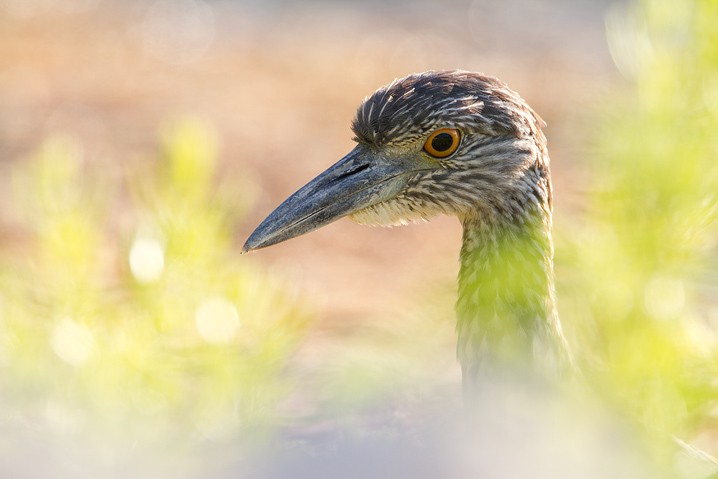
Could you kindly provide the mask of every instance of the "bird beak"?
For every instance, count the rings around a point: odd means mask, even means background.
[[[343,217],[396,196],[406,184],[408,180],[406,164],[396,159],[389,160],[368,150],[365,146],[358,145],[350,153],[289,197],[262,222],[249,237],[243,248],[245,252],[273,245],[315,230]]]

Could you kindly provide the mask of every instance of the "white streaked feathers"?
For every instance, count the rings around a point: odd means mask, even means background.
[[[417,171],[409,169],[407,185],[397,196],[353,213],[350,218],[362,224],[389,226],[425,221],[435,215],[444,214],[458,216],[464,225],[457,307],[458,354],[469,389],[477,381],[478,373],[487,357],[503,355],[506,351],[536,364],[543,362],[571,364],[555,308],[553,278],[553,248],[551,236],[551,184],[546,140],[541,130],[543,122],[521,97],[498,80],[479,74],[460,71],[422,73],[395,80],[366,99],[359,108],[352,126],[357,141],[391,159],[393,153],[402,163],[416,161]],[[456,153],[444,159],[432,159],[421,149],[428,135],[437,128],[458,128],[463,136]],[[435,168],[426,168],[427,162],[433,162]]]

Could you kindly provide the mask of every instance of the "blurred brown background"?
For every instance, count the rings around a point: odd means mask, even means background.
[[[151,159],[157,149],[159,132],[166,121],[183,116],[199,117],[218,129],[223,174],[236,179],[237,187],[250,190],[254,201],[246,221],[236,233],[237,250],[256,224],[289,194],[346,153],[352,146],[349,124],[361,99],[392,79],[417,71],[456,68],[481,71],[501,78],[522,94],[546,121],[555,178],[558,221],[579,207],[590,133],[584,127],[599,105],[602,93],[617,80],[604,39],[604,17],[609,1],[527,1],[367,2],[211,1],[193,0],[119,1],[1,0],[0,5],[0,167],[27,159],[42,138],[58,132],[74,136],[83,146],[85,159],[119,173]],[[454,218],[438,218],[429,223],[390,230],[361,227],[345,219],[309,235],[254,254],[254,259],[294,278],[321,308],[319,330],[339,335],[381,320],[387,310],[404,309],[406,301],[439,287],[453,290],[461,228]],[[0,233],[7,247],[21,250],[25,235],[11,203],[0,204]]]

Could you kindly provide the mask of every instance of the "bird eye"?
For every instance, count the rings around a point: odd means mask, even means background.
[[[456,151],[459,145],[461,137],[459,130],[450,128],[443,128],[433,132],[428,138],[424,145],[424,150],[430,155],[436,158],[446,158]]]

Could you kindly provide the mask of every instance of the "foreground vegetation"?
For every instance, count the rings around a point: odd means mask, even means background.
[[[597,123],[586,212],[578,223],[560,226],[558,250],[561,316],[577,331],[576,342],[585,367],[597,385],[622,410],[637,418],[656,437],[670,433],[691,437],[715,454],[718,359],[716,336],[718,296],[718,195],[718,141],[718,29],[712,19],[718,18],[718,3],[709,1],[673,1],[651,0],[612,11],[607,18],[609,44],[616,63],[629,82],[602,106]]]
[[[289,386],[280,376],[313,317],[293,286],[269,275],[250,260],[240,260],[231,235],[249,200],[235,183],[227,189],[217,177],[214,133],[203,124],[187,120],[166,128],[158,161],[147,161],[145,171],[115,176],[82,157],[82,148],[69,137],[49,137],[33,158],[13,171],[14,200],[24,232],[20,249],[1,259],[0,385],[2,408],[19,414],[51,442],[83,444],[106,441],[115,458],[130,448],[156,448],[173,455],[201,440],[261,440]]]

